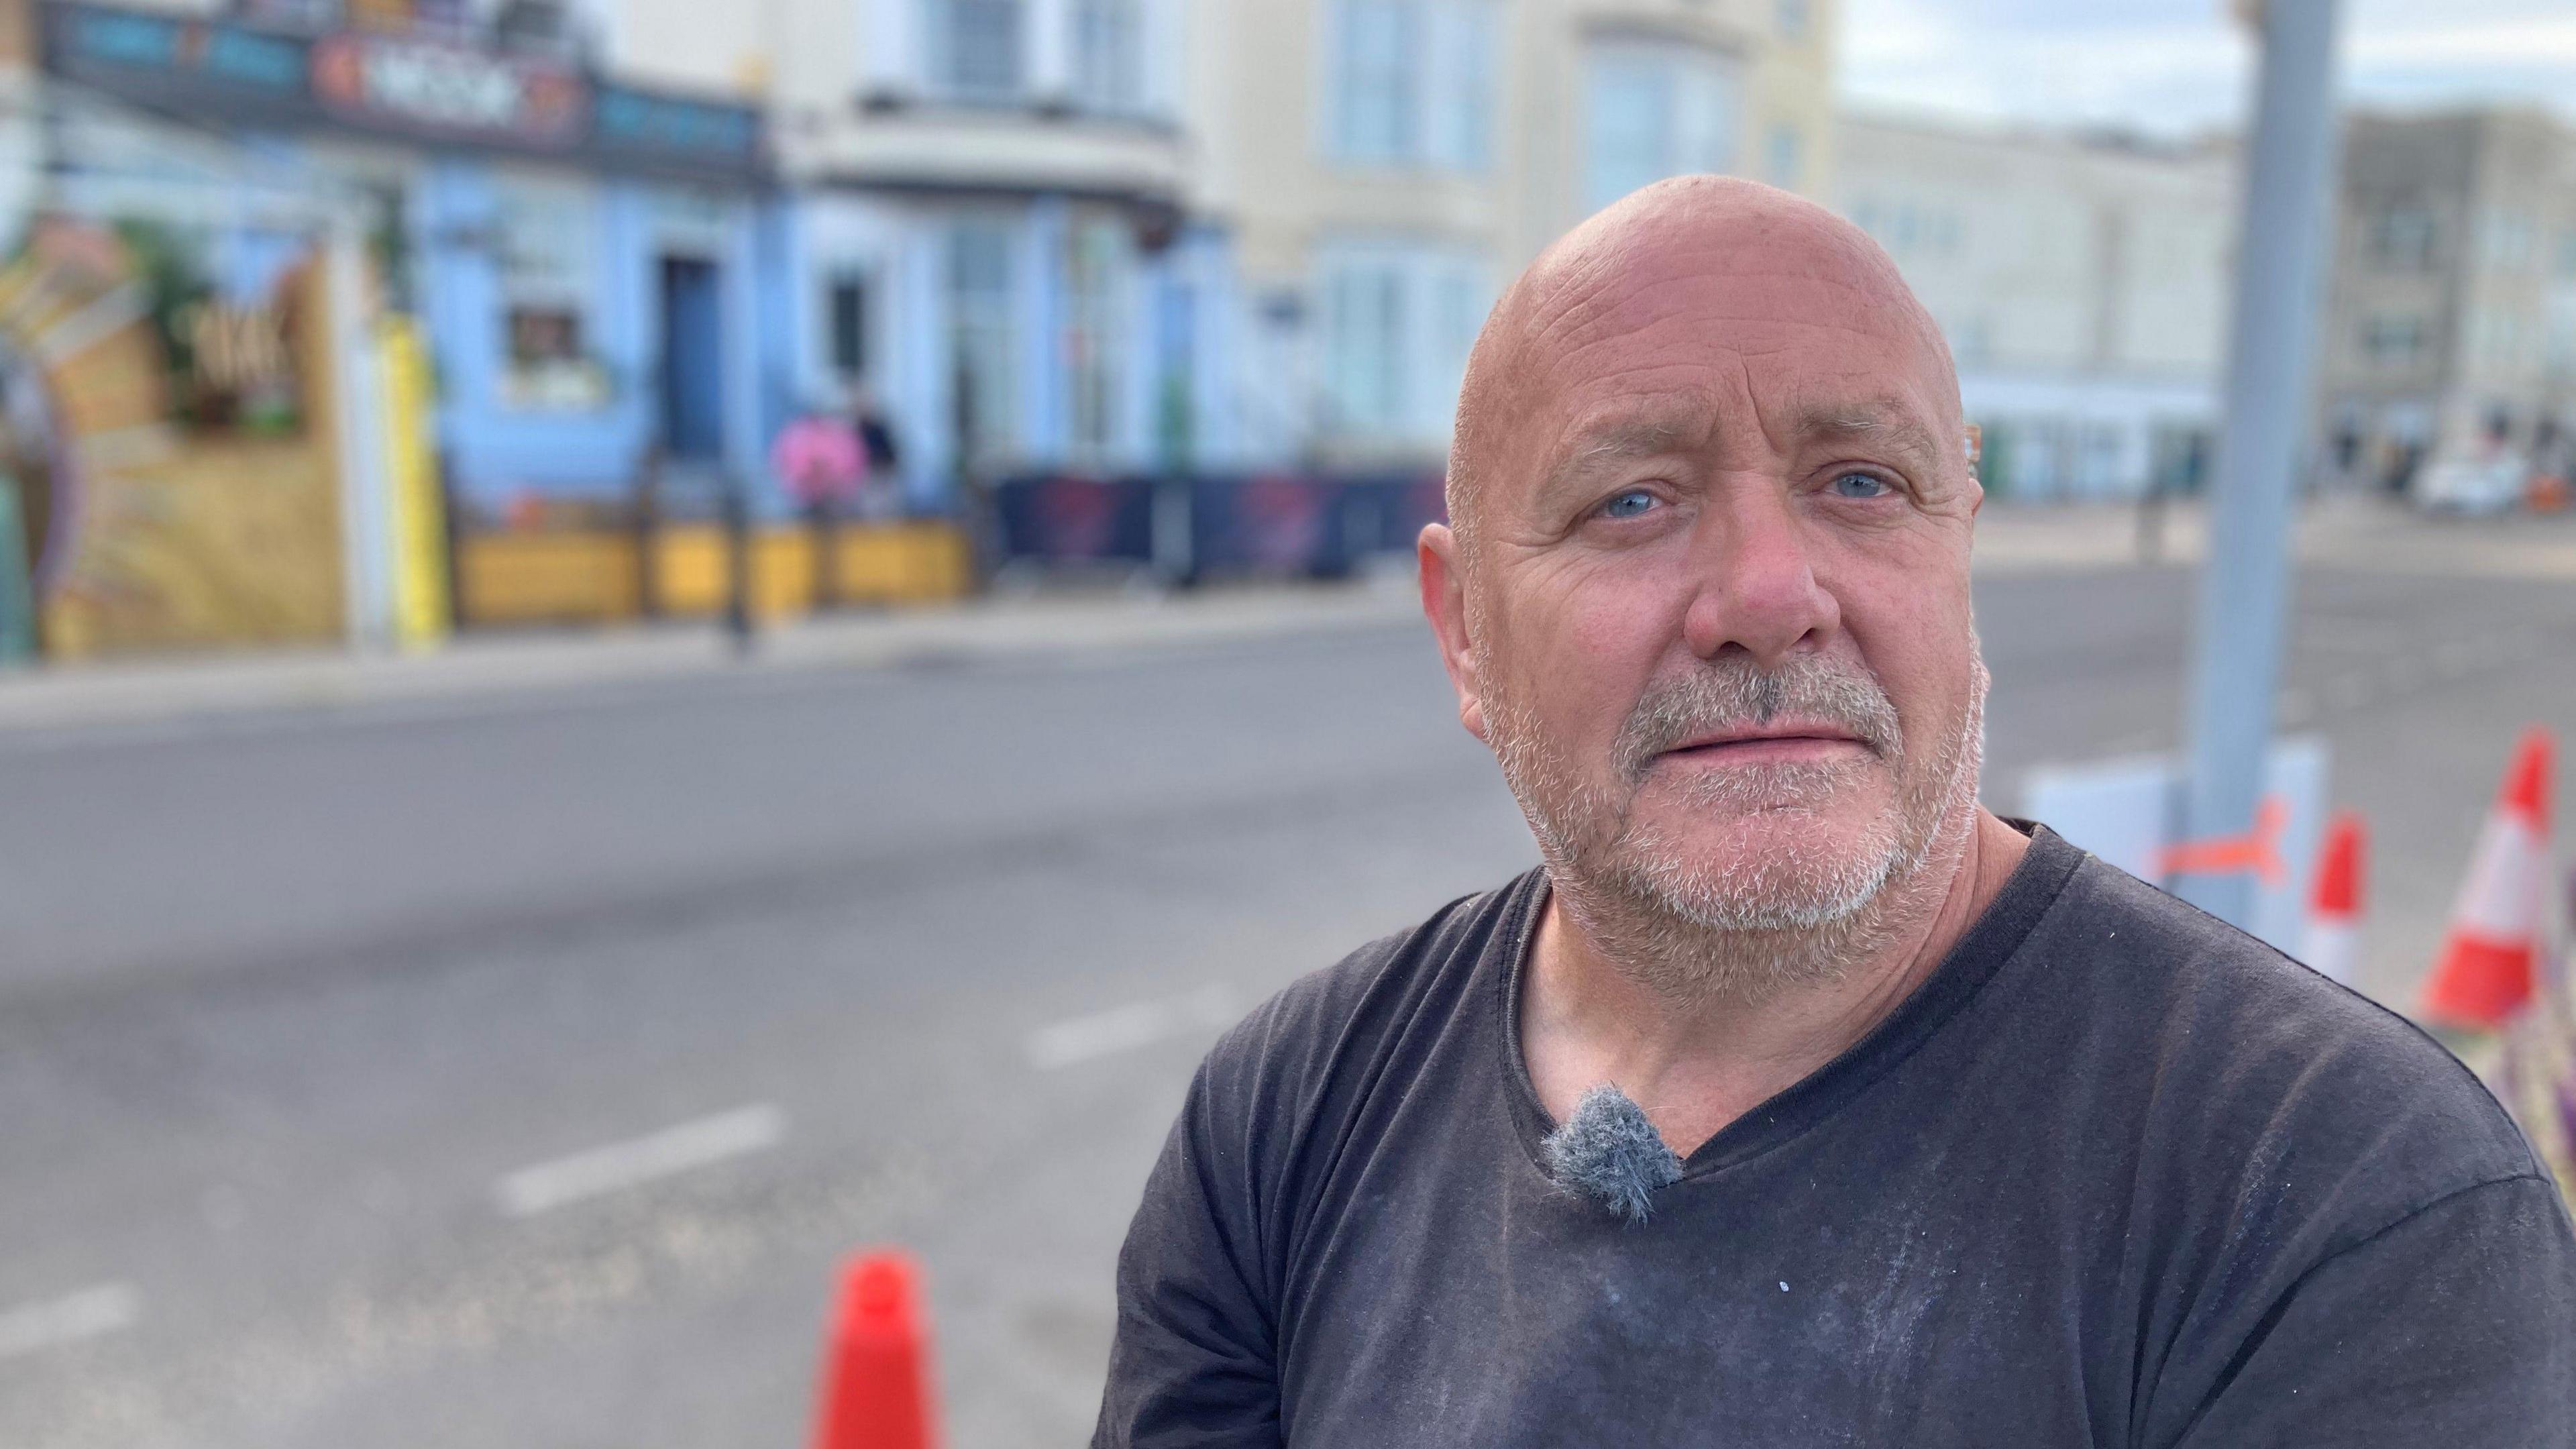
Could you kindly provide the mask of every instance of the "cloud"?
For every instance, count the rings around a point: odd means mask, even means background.
[[[2184,134],[2237,123],[2247,104],[2255,50],[2225,0],[2180,7],[2141,0],[2105,0],[2073,7],[2053,0],[1851,0],[1845,12],[1843,92],[1863,106],[1947,112],[1986,119],[2124,125],[2153,133]],[[2342,51],[2345,94],[2362,103],[2413,104],[2522,100],[2568,106],[2576,91],[2576,21],[2561,0],[2449,0],[2437,9],[2415,0],[2365,0],[2348,8]]]

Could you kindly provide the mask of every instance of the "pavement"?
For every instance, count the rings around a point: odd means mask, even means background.
[[[718,672],[944,667],[961,663],[1380,627],[1413,619],[1418,609],[1409,559],[1381,559],[1351,587],[1257,584],[1174,594],[1141,588],[1019,589],[949,607],[842,613],[769,625],[746,655],[708,622],[471,635],[419,653],[359,653],[337,648],[278,650],[0,673],[0,731],[130,725],[186,728],[230,714],[483,699],[584,685],[660,681]],[[2306,509],[2296,538],[2303,567],[2576,584],[2576,517],[2427,520],[2350,500]],[[2189,567],[2203,555],[2206,517],[2186,502],[2151,529],[2127,506],[1991,507],[1980,520],[1976,567],[1983,577],[2121,568],[2148,561]]]
[[[832,1263],[856,1245],[901,1241],[924,1258],[957,1449],[1063,1445],[1086,1435],[1111,1325],[1110,1265],[1144,1173],[1213,1034],[1272,989],[1531,862],[1527,833],[1484,752],[1464,735],[1400,575],[1340,589],[1000,600],[957,615],[838,620],[779,632],[742,668],[704,631],[484,641],[424,660],[266,659],[66,672],[0,686],[0,1318],[0,1443],[27,1449],[476,1449],[792,1445],[804,1436]],[[2402,1005],[2425,962],[2509,742],[2527,720],[2576,726],[2576,571],[2565,528],[2430,525],[2365,513],[2311,520],[2281,712],[2331,741],[2336,795],[2370,816],[2377,845],[2362,985]],[[2193,578],[2177,564],[2139,565],[2124,514],[1989,514],[1977,605],[1994,676],[1987,797],[2009,808],[2031,766],[2172,745]],[[2191,525],[2176,518],[2167,557],[2189,557]]]

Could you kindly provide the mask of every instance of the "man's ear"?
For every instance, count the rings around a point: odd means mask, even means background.
[[[1465,576],[1456,535],[1449,526],[1435,522],[1422,529],[1417,546],[1422,605],[1458,698],[1460,718],[1466,729],[1482,741],[1486,736],[1476,672],[1474,642],[1469,631],[1465,594]]]

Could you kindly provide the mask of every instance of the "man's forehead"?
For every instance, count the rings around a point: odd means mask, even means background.
[[[1566,412],[1549,449],[1558,466],[1578,466],[1597,459],[1702,451],[1724,443],[1730,434],[1793,444],[1799,441],[1865,441],[1917,450],[1936,446],[1937,412],[1917,389],[1885,387],[1867,380],[1852,388],[1783,381],[1778,388],[1689,388],[1615,395]]]

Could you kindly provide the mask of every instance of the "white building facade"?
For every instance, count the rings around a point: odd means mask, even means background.
[[[1849,116],[1838,125],[1838,207],[1884,245],[1944,332],[1956,360],[1966,412],[1985,432],[1985,480],[1996,496],[2043,500],[2135,497],[2149,490],[2188,491],[2200,486],[2215,455],[2239,186],[2233,151],[2217,146],[2157,147],[2129,140]]]
[[[1199,394],[1221,307],[1205,303],[1227,280],[1224,239],[1189,220],[1184,69],[1189,0],[776,0],[753,11],[681,0],[621,0],[609,36],[620,61],[657,74],[729,83],[768,100],[786,193],[774,209],[765,304],[793,337],[791,377],[773,380],[772,393],[812,407],[833,406],[864,388],[896,432],[905,476],[918,498],[933,498],[954,479],[1059,469],[1113,475],[1183,464],[1212,441]]]

